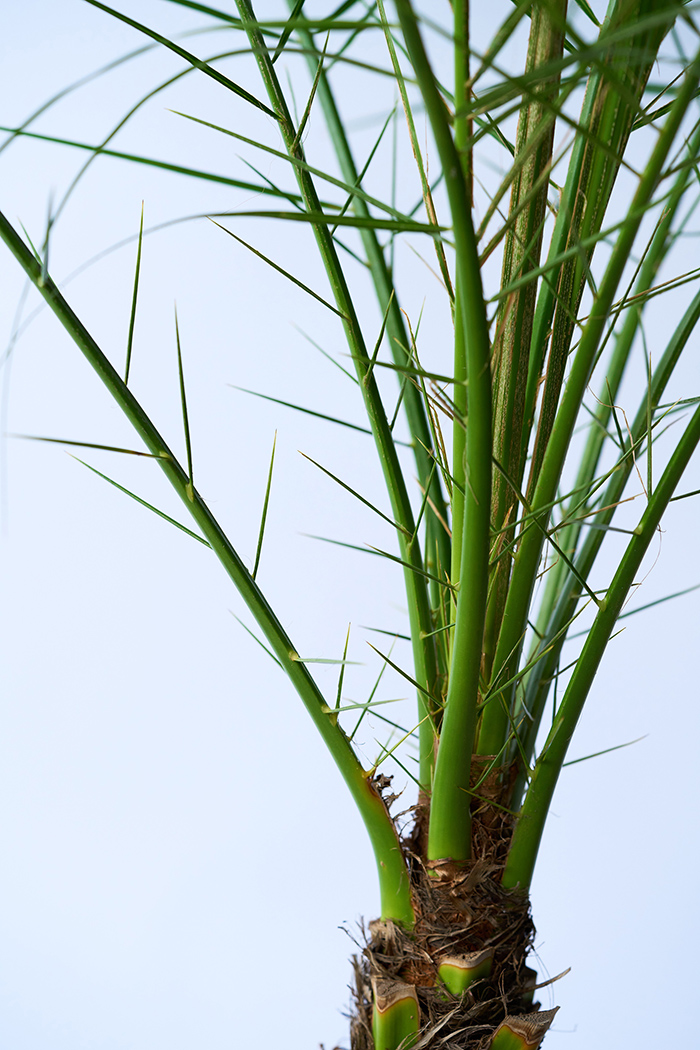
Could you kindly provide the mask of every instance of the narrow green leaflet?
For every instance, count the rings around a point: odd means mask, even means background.
[[[269,116],[276,120],[276,114],[267,106],[251,94],[205,62],[184,49],[171,40],[120,12],[96,0],[84,0],[86,2],[136,29],[185,60],[192,66]]]
[[[291,13],[290,17],[281,34],[276,48],[271,61],[275,63],[282,53],[294,29],[295,24],[302,10],[305,0],[296,0],[294,7]]]
[[[178,529],[208,547],[212,546],[207,540],[132,492],[78,457],[72,457],[84,466],[116,488],[136,501],[136,502],[150,510],[159,517],[173,525]]]
[[[229,235],[270,266],[338,316],[343,317],[344,315],[334,306],[317,293],[257,249],[237,235],[211,218],[212,223]]]
[[[257,572],[259,566],[266,523],[270,496],[275,455],[277,436],[277,432],[275,432],[272,449],[262,513],[254,565],[251,575],[254,580],[256,578]]]
[[[125,370],[125,385],[128,385],[132,353],[137,304],[140,274],[143,236],[144,212],[144,204],[142,203],[136,262],[132,300],[128,334]]]

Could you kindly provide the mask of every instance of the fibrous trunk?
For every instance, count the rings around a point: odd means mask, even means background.
[[[488,1050],[535,1050],[551,1023],[555,1010],[540,1011],[534,999],[536,975],[526,962],[535,935],[528,895],[518,890],[506,890],[501,884],[513,822],[501,800],[508,797],[514,769],[493,770],[479,786],[479,800],[474,803],[472,826],[472,858],[465,863],[448,860],[426,862],[428,799],[422,798],[414,810],[412,826],[401,841],[410,873],[416,922],[411,932],[390,921],[376,920],[370,924],[363,955],[355,960],[354,1008],[351,1023],[351,1050],[395,1050],[413,1046],[423,1050]],[[401,1016],[397,1026],[378,1027],[376,1018],[389,1016],[394,1001]],[[417,1007],[416,1025],[411,1022],[411,999]]]

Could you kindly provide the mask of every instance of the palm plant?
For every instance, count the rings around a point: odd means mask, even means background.
[[[59,434],[44,439],[154,458],[189,516],[185,531],[211,549],[247,606],[249,630],[288,678],[336,764],[367,831],[377,866],[382,909],[356,959],[351,1040],[354,1050],[449,1047],[526,1050],[540,1045],[556,1013],[538,1004],[529,894],[547,815],[580,715],[669,503],[691,493],[679,486],[700,438],[700,408],[692,388],[678,395],[671,383],[700,316],[700,294],[676,258],[692,227],[697,194],[699,55],[692,5],[664,0],[613,0],[600,20],[584,0],[534,0],[473,24],[467,2],[421,12],[410,0],[351,0],[322,10],[293,0],[282,17],[237,0],[235,14],[186,0],[170,1],[204,15],[227,39],[210,57],[97,0],[87,3],[175,55],[181,66],[148,97],[192,72],[212,81],[232,112],[250,115],[257,130],[243,136],[238,120],[177,109],[178,126],[245,146],[247,172],[225,175],[116,148],[115,130],[98,142],[34,131],[35,114],[7,131],[6,147],[32,138],[187,176],[197,185],[218,182],[236,196],[225,210],[201,212],[224,243],[249,252],[329,313],[345,348],[333,354],[367,416],[360,429],[373,440],[389,503],[318,462],[326,481],[381,519],[390,536],[380,548],[331,539],[380,558],[402,574],[409,624],[372,635],[379,676],[366,697],[347,702],[348,640],[337,655],[337,681],[326,686],[257,581],[273,484],[273,451],[254,556],[247,562],[197,486],[188,407],[188,351],[175,315],[175,345],[184,456],[179,458],[132,380],[146,239],[141,215],[124,361],[107,352],[53,276],[51,241],[65,202],[53,202],[42,237],[0,216],[0,234],[22,269],[95,370],[142,442],[138,451]],[[244,216],[312,236],[325,273],[325,290],[242,236]],[[390,84],[396,103],[382,112],[370,148],[353,148],[352,123],[343,115],[347,76]],[[400,281],[403,244],[425,259],[440,287],[444,316],[433,331],[421,321],[421,291]],[[413,715],[395,712],[376,689],[385,672],[415,694]],[[400,769],[416,791],[409,818],[392,815],[389,770]],[[648,346],[647,319],[661,295],[674,297],[663,345]],[[262,395],[341,427],[348,425],[324,399],[316,409],[270,390]],[[370,759],[360,743],[369,724],[386,735]],[[614,567],[599,569],[604,547],[615,550]],[[639,404],[628,414],[619,407],[623,392]],[[325,140],[308,135],[323,120]],[[366,303],[368,277],[377,305]],[[679,310],[676,288],[689,292]]]

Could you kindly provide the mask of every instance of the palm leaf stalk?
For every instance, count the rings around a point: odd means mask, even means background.
[[[580,552],[576,563],[577,575],[572,574],[565,580],[554,606],[549,612],[543,641],[537,645],[537,652],[547,650],[546,658],[531,658],[532,670],[525,679],[522,713],[527,712],[521,733],[521,737],[526,760],[533,755],[538,730],[552,679],[558,665],[571,616],[581,596],[577,580],[584,579],[590,574],[604,539],[606,527],[610,522],[634,467],[636,448],[641,450],[648,434],[648,416],[650,407],[655,413],[667,384],[691,334],[700,320],[700,295],[696,295],[676,329],[654,373],[650,384],[649,397],[645,398],[632,424],[630,434],[619,462],[603,491],[601,512],[596,517],[601,528],[591,530],[580,546]],[[513,794],[514,799],[521,798],[522,778],[516,784]],[[555,623],[560,625],[557,634],[553,633]]]
[[[490,676],[495,646],[508,587],[510,558],[497,556],[512,540],[515,531],[506,525],[517,515],[517,493],[508,479],[519,479],[525,403],[537,285],[530,281],[500,301],[492,357],[494,393],[494,427],[493,456],[499,466],[494,475],[491,518],[497,545],[492,556],[495,563],[491,585],[486,629],[484,637],[484,673]],[[526,102],[519,116],[515,162],[520,165],[512,185],[509,226],[505,241],[501,285],[506,287],[539,265],[554,138],[553,102],[557,95],[558,80],[541,85],[545,98],[536,97]],[[566,3],[539,8],[532,12],[526,73],[559,57],[563,51]]]
[[[651,199],[667,153],[676,134],[670,127],[666,147],[657,148],[657,162],[638,191],[639,204],[617,241],[614,260],[607,266],[607,283],[596,290],[596,318],[589,319],[562,400],[559,404],[574,323],[589,271],[585,252],[572,254],[558,270],[558,284],[556,294],[549,279],[543,282],[534,321],[522,442],[525,449],[530,428],[527,422],[534,408],[533,394],[542,374],[548,330],[552,331],[543,383],[538,430],[533,447],[528,482],[528,500],[534,506],[552,503],[582,399],[610,308],[647,202]],[[589,80],[581,114],[581,125],[586,131],[575,144],[549,253],[560,254],[572,243],[600,229],[621,161],[613,159],[622,155],[638,110],[627,100],[627,89],[636,91],[638,103],[653,64],[648,58],[650,48],[642,31],[629,42],[642,57],[618,74],[617,51],[606,46],[608,32],[616,33],[624,16],[627,25],[638,26],[638,11],[627,4],[615,3],[599,34],[615,79],[604,75],[604,68]],[[494,664],[499,675],[506,659],[509,672],[515,667],[544,541],[546,514],[524,535],[502,616]],[[506,704],[497,701],[488,705],[478,743],[481,754],[496,753],[507,724]],[[599,139],[613,147],[613,155],[592,145]],[[686,106],[676,111],[684,116]],[[660,33],[655,23],[652,33]]]
[[[417,473],[430,501],[426,517],[425,557],[427,566],[449,566],[449,536],[443,523],[448,515],[439,475],[431,474],[433,462],[431,458],[432,440],[425,403],[416,384],[408,381],[404,390],[404,407],[413,441]],[[410,340],[392,282],[389,267],[378,238],[377,231],[368,226],[360,229],[360,235],[380,308],[387,311],[387,336],[393,359],[400,370],[410,365]],[[352,187],[361,187],[361,181],[348,138],[325,68],[321,64],[317,95],[344,180]],[[304,49],[310,70],[314,70],[317,52],[313,34],[299,26],[296,31]],[[369,218],[370,212],[364,200],[356,194],[352,196],[352,209],[357,216]],[[290,9],[294,10],[294,0],[288,0]]]
[[[415,526],[409,498],[393,439],[370,362],[355,309],[330,231],[326,224],[314,225],[314,235],[330,282],[337,307],[343,319],[345,334],[355,362],[369,420],[376,443],[395,517],[402,559],[408,564],[404,574],[406,588],[411,597],[409,602],[417,679],[422,688],[418,695],[421,748],[421,783],[428,786],[433,758],[433,737],[431,717],[436,707],[437,661],[434,641],[429,635],[432,626],[427,589],[422,573],[422,556],[415,532]],[[303,150],[262,33],[256,24],[251,4],[246,0],[237,0],[237,6],[271,104],[276,114],[282,138],[290,155],[304,161]],[[323,212],[310,172],[299,166],[295,171],[301,193],[310,217]]]
[[[277,659],[285,670],[315,723],[354,797],[375,848],[382,892],[384,916],[409,925],[414,921],[406,870],[398,848],[396,833],[379,793],[361,767],[344,734],[330,716],[330,711],[312,677],[255,581],[192,483],[191,472],[184,470],[140,404],[112,366],[51,279],[42,277],[41,264],[33,255],[4,216],[0,212],[0,236],[116,400],[186,506],[202,535],[217,556],[265,635]]]
[[[273,157],[294,180],[293,189],[257,172],[257,183],[108,147],[29,131],[27,120],[10,135],[71,146],[105,158],[278,199],[285,212],[236,207],[209,217],[240,246],[329,311],[342,334],[366,426],[265,393],[267,401],[371,437],[389,501],[388,513],[322,464],[307,458],[393,531],[394,551],[331,540],[401,568],[409,623],[410,661],[372,647],[383,663],[368,701],[344,703],[350,632],[346,637],[335,694],[328,700],[257,583],[272,485],[272,459],[252,573],[196,489],[180,331],[174,323],[187,463],[181,466],[140,401],[119,375],[53,279],[46,258],[0,214],[2,240],[99,376],[182,501],[191,530],[135,495],[135,499],[210,547],[257,622],[255,638],[284,670],[322,737],[365,823],[379,871],[381,910],[357,959],[352,1050],[537,1050],[557,1013],[534,1002],[536,976],[527,963],[534,936],[528,897],[545,825],[573,733],[654,537],[700,441],[700,408],[694,395],[680,406],[663,404],[676,369],[700,321],[697,275],[672,272],[667,287],[690,287],[689,301],[657,361],[644,353],[644,383],[632,424],[622,428],[616,401],[637,370],[648,317],[696,209],[700,124],[692,118],[700,87],[700,48],[691,6],[668,0],[612,0],[600,24],[585,2],[586,31],[565,0],[520,3],[479,51],[468,0],[453,0],[450,27],[436,27],[411,0],[342,3],[322,17],[307,17],[303,2],[287,0],[288,18],[260,18],[251,0],[236,0],[238,16],[182,0],[234,34],[240,46],[209,61],[105,4],[87,2],[168,51],[278,134],[276,145],[184,112],[205,132]],[[405,184],[377,172],[396,118],[390,109],[363,163],[335,79],[350,72],[392,81],[405,113],[414,205],[399,205]],[[403,240],[432,242],[449,322],[451,366],[433,360],[398,272]],[[319,292],[236,232],[241,218],[269,218],[311,235],[329,288]],[[383,794],[391,780],[378,767],[389,760],[408,773],[418,790],[411,828],[399,830]],[[409,726],[389,718],[375,693],[387,668],[415,690],[418,710]],[[357,731],[371,722],[399,735],[381,743],[374,763],[361,759]],[[646,463],[644,508],[631,524],[620,512],[642,460]],[[233,55],[254,61],[260,89],[224,74],[214,62]],[[298,58],[311,80],[298,111],[281,70]],[[312,161],[319,114],[341,176]],[[142,212],[129,331],[127,377],[130,371],[144,235]],[[612,529],[628,537],[612,571],[598,561]],[[483,149],[487,140],[505,170],[484,185]],[[681,67],[661,90],[649,83],[662,59]],[[385,63],[363,52],[364,40],[383,41]],[[361,284],[368,273],[376,301],[370,309],[361,298]],[[431,134],[425,148],[417,131],[419,109]],[[514,72],[510,47],[522,44],[522,69]],[[405,444],[411,447],[417,484],[412,492]],[[443,81],[445,47],[454,79],[452,90]],[[573,623],[589,623],[577,652]],[[486,264],[500,252],[500,282]],[[415,777],[408,746],[418,741]]]

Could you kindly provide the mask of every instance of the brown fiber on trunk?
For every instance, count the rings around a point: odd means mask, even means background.
[[[355,981],[351,1031],[351,1050],[372,1050],[372,980],[397,980],[415,986],[421,1010],[421,1030],[415,1050],[486,1050],[500,1024],[507,1018],[537,1014],[539,1004],[533,1002],[536,975],[526,962],[535,934],[528,897],[517,890],[504,890],[501,880],[512,829],[512,817],[498,802],[510,793],[511,770],[495,770],[479,785],[473,807],[472,859],[465,863],[425,861],[425,849],[428,803],[423,797],[415,808],[411,830],[401,839],[411,875],[416,924],[410,933],[390,921],[372,921],[362,956],[354,959]],[[438,978],[438,966],[447,958],[488,950],[494,951],[491,974],[474,982],[461,996],[449,993]],[[477,765],[474,783],[482,779]]]

